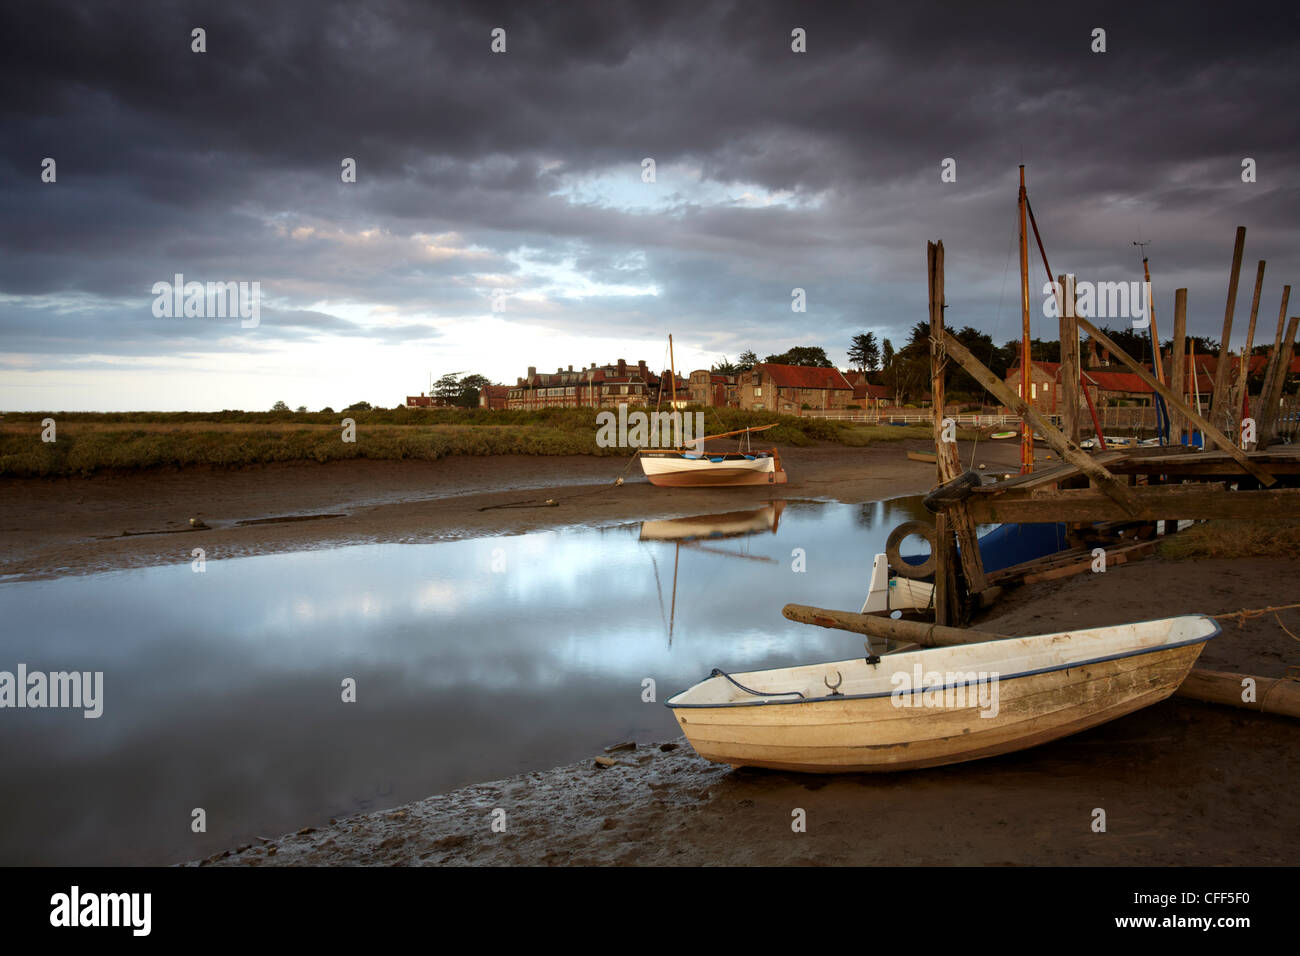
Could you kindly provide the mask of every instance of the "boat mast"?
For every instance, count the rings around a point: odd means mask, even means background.
[[[1030,363],[1031,337],[1026,213],[1027,196],[1025,185],[1024,164],[1019,165],[1020,180],[1018,201],[1019,211],[1019,241],[1022,307],[1021,398],[1027,404],[1031,404],[1031,376]],[[1032,429],[1027,419],[1022,419],[1021,473],[1025,474],[1033,471],[1034,458]]]
[[[676,411],[675,372],[675,363],[673,353],[673,348],[672,335],[669,333],[670,371],[670,412]],[[681,443],[680,438],[680,433],[674,438],[674,447],[680,447]],[[702,445],[700,450],[702,453]]]
[[[1152,293],[1148,261],[1144,248],[1150,241],[1134,241],[1133,244],[1142,248],[1145,285],[1145,291],[1147,295],[1147,306],[1153,350],[1153,366],[1156,378],[1162,384],[1167,384],[1164,376],[1154,304],[1154,297]]]

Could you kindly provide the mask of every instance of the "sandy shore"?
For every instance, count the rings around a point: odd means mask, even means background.
[[[954,767],[887,775],[803,776],[709,765],[682,742],[650,743],[612,754],[617,765],[598,769],[592,760],[456,790],[390,810],[306,823],[303,831],[225,852],[202,863],[257,865],[772,864],[1295,864],[1300,862],[1300,810],[1293,793],[1300,776],[1300,722],[1173,699],[1083,734],[1021,753]],[[375,541],[421,541],[734,510],[768,501],[770,489],[655,489],[636,473],[621,487],[611,486],[626,462],[591,458],[459,458],[436,462],[358,462],[72,480],[2,481],[0,520],[6,542],[0,574],[29,578],[189,561],[191,548],[204,547],[210,559]],[[1011,590],[980,624],[988,629],[1021,635],[1193,612],[1215,614],[1299,600],[1300,561],[1170,561],[1152,558],[1108,571]],[[929,490],[934,468],[905,459],[906,442],[857,450],[834,446],[781,450],[794,477],[779,496],[860,502]],[[1300,657],[1297,645],[1270,616],[1228,625],[1203,653],[1200,666],[1278,676]],[[974,453],[992,471],[1014,468],[1016,447],[985,442]],[[807,833],[791,832],[791,813],[806,810]],[[1090,829],[1096,807],[1107,810],[1107,833]],[[239,522],[317,514],[339,517],[247,524]],[[1300,634],[1300,613],[1284,612],[1283,623]],[[208,530],[187,531],[189,517],[202,518]]]

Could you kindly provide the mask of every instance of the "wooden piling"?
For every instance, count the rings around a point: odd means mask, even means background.
[[[947,513],[946,520],[937,522],[936,551],[936,622],[946,624],[956,621],[961,613],[961,588],[957,586],[955,558],[959,558],[966,591],[975,595],[984,592],[986,584],[975,524],[960,504]],[[927,243],[931,345],[933,424],[938,482],[943,483],[957,478],[962,472],[956,441],[945,441],[944,409],[945,401],[944,382],[947,360],[944,344],[944,254],[943,243]],[[940,587],[940,568],[944,573]]]
[[[1240,225],[1236,231],[1232,264],[1231,268],[1219,358],[1216,369],[1209,418],[1221,433],[1232,431],[1235,417],[1231,412],[1228,401],[1230,344],[1240,270],[1244,251],[1246,228]],[[1219,441],[1219,446],[1226,451],[1228,446]]]
[[[1241,408],[1242,418],[1250,417],[1251,412],[1249,398],[1249,368],[1258,311],[1265,269],[1265,260],[1259,260],[1249,320],[1247,336],[1241,359],[1238,380],[1241,400],[1234,402],[1234,408]]]
[[[1004,382],[991,372],[950,333],[944,332],[947,351],[985,388],[1004,405],[1029,423],[1033,428],[1062,459],[1076,466],[1127,513],[1136,513],[1137,503],[1129,487],[1070,442],[1026,401],[1009,389]],[[1082,328],[1085,320],[1076,316],[1076,320]]]
[[[1157,381],[1145,367],[1131,358],[1111,339],[1082,317],[1077,317],[1078,325],[1089,332],[1104,346],[1111,350],[1113,356],[1165,399],[1167,404],[1173,406],[1203,432],[1207,443],[1212,441],[1236,460],[1241,467],[1257,479],[1266,487],[1270,487],[1276,483],[1276,479],[1258,466],[1228,437],[1207,419],[1194,412],[1176,396],[1169,387]]]
[[[1257,412],[1257,430],[1259,438],[1259,447],[1264,448],[1274,440],[1280,394],[1274,395],[1276,382],[1275,378],[1280,371],[1284,382],[1286,373],[1286,364],[1283,359],[1284,349],[1284,326],[1291,287],[1284,285],[1278,318],[1274,344],[1268,359],[1260,400],[1260,407]]]
[[[1074,277],[1063,275],[1058,277],[1058,286],[1061,291],[1059,309],[1060,372],[1059,393],[1062,418],[1062,432],[1070,443],[1078,444],[1081,437],[1080,350],[1077,324],[1075,320]]]
[[[1188,393],[1186,373],[1186,320],[1187,288],[1176,289],[1171,366],[1170,384],[1186,403]],[[1174,408],[1168,407],[1170,434],[1170,441],[1175,444],[1181,444],[1186,423],[1185,417]]]

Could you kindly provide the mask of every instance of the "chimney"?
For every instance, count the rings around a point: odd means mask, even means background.
[[[617,359],[617,373],[619,377],[624,377],[627,373],[627,362],[622,358]]]
[[[643,380],[648,380],[649,375],[646,363],[644,360],[638,360],[638,370],[640,375]]]
[[[528,369],[528,378],[531,379],[536,376],[537,372],[536,367],[530,366]]]
[[[525,380],[521,377],[517,377],[517,386],[522,386],[525,384]]]
[[[571,363],[568,367],[568,370],[571,374],[574,370],[573,366]]]

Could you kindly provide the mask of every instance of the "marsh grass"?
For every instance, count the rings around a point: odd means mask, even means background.
[[[98,413],[60,412],[6,413],[0,421],[0,476],[25,477],[87,476],[101,472],[202,466],[231,467],[290,461],[328,461],[362,458],[376,460],[435,460],[451,455],[586,455],[620,457],[630,454],[628,449],[598,447],[594,409],[555,409],[532,411],[439,410],[432,411],[400,409],[355,412],[307,413],[225,411],[213,413],[165,412]],[[852,447],[929,437],[929,426],[889,427],[723,409],[705,410],[708,433],[776,422],[778,426],[751,438],[756,446],[779,445],[808,446],[827,441]],[[57,442],[41,442],[42,419],[55,419]],[[354,419],[356,442],[343,443],[341,422],[346,418]],[[716,443],[721,448],[731,447],[729,438]]]

